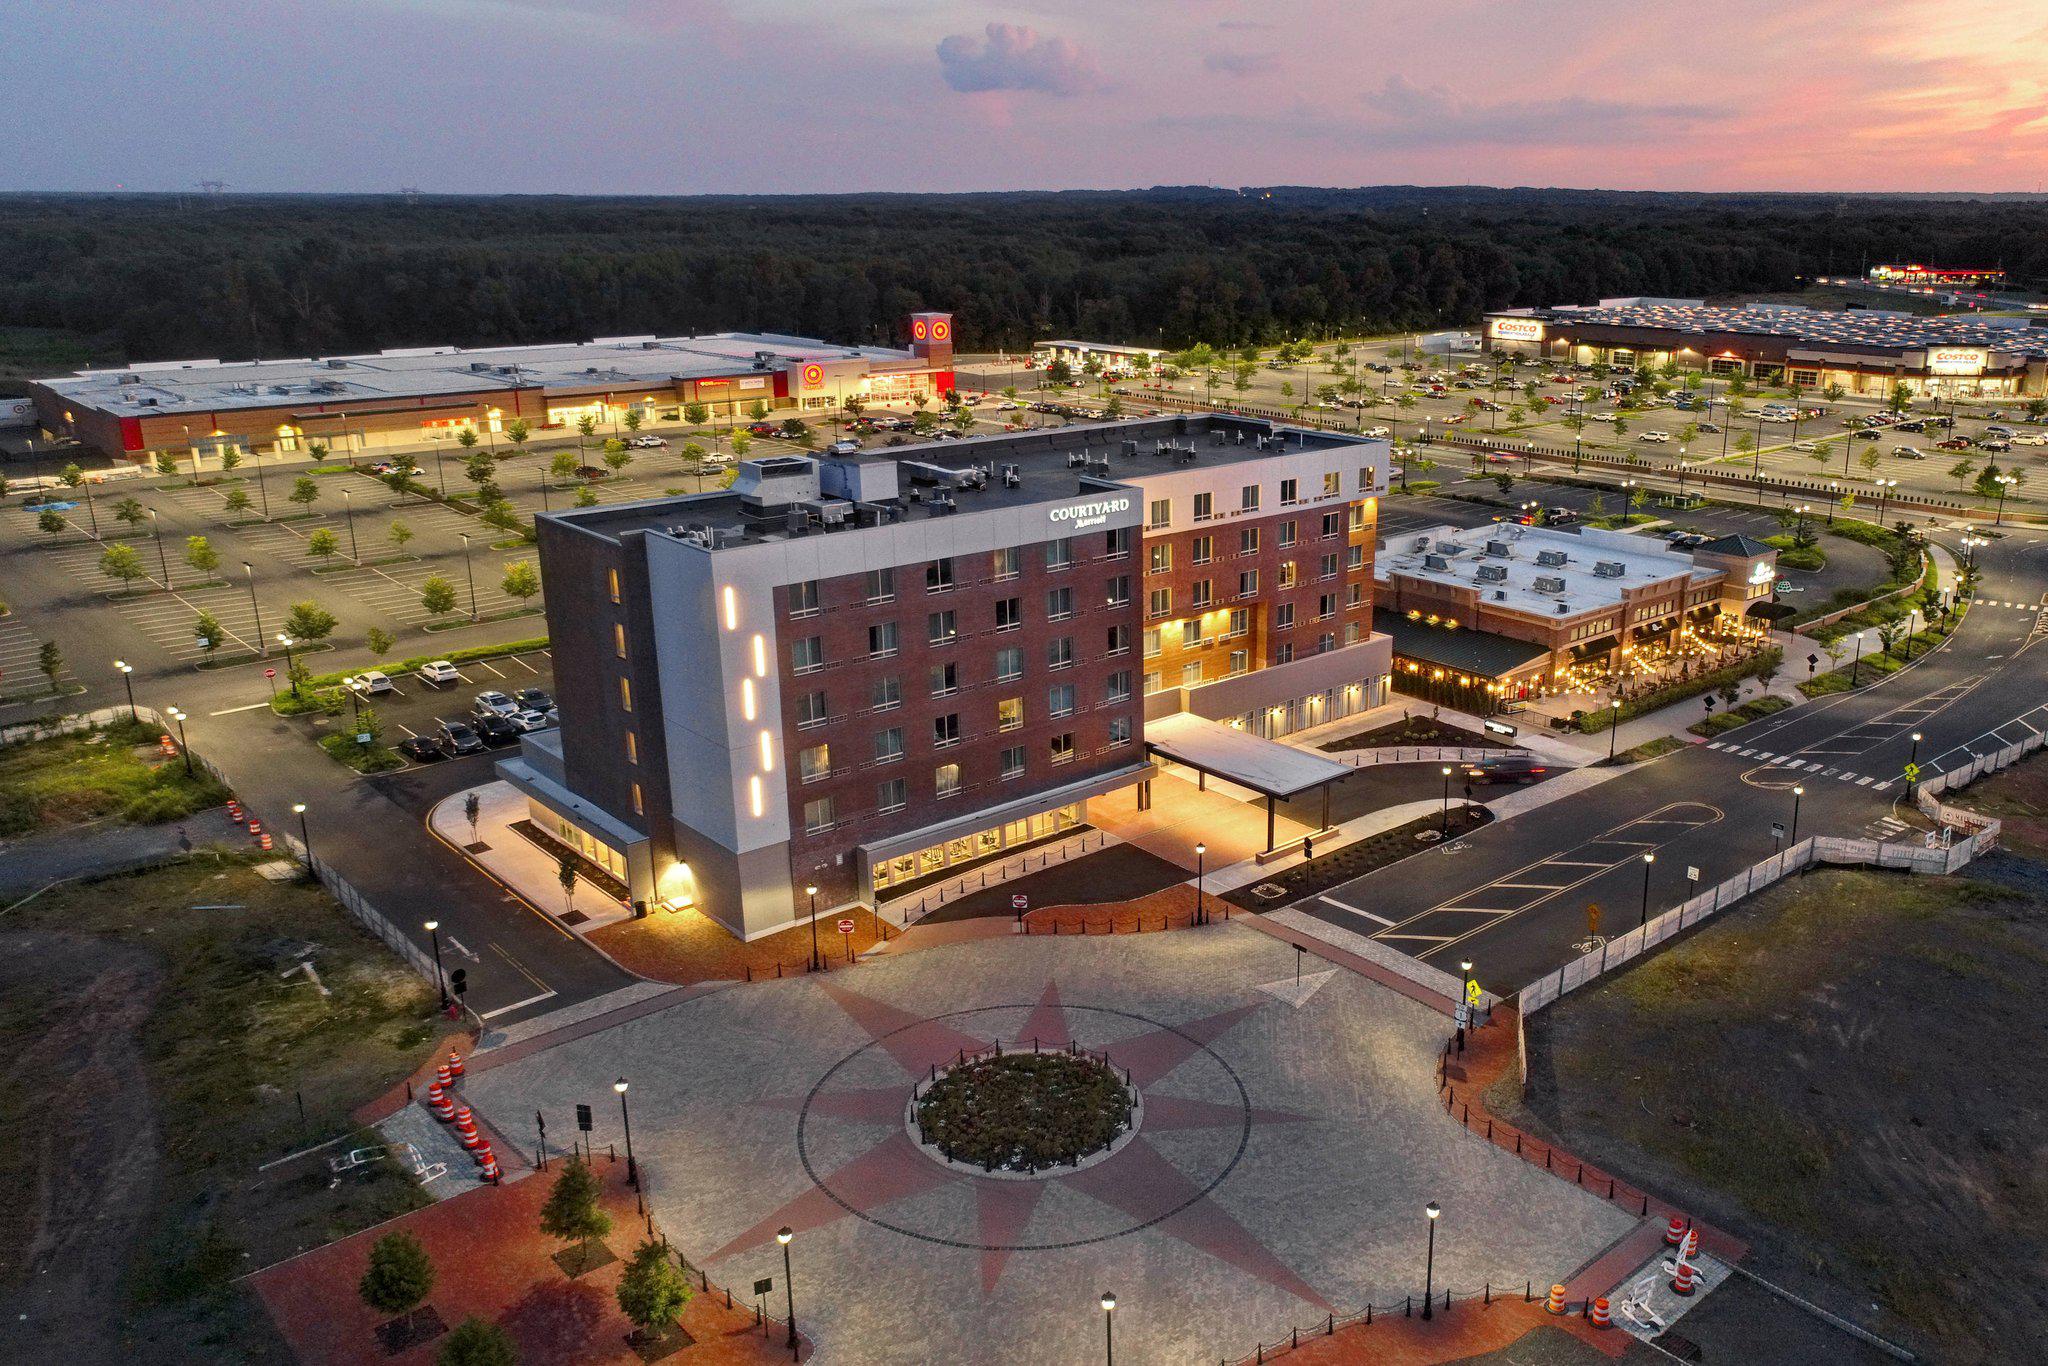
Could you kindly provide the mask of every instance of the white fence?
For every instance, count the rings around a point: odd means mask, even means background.
[[[1449,762],[1454,763],[1475,763],[1500,759],[1535,759],[1534,755],[1526,749],[1503,747],[1469,747],[1424,745],[1345,750],[1320,751],[1318,755],[1355,768],[1397,764]]]

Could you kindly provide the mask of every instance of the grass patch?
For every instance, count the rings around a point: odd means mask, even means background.
[[[1785,568],[1816,572],[1824,568],[1827,562],[1826,554],[1816,545],[1799,545],[1793,535],[1779,534],[1763,538],[1763,543],[1771,546],[1778,551],[1777,564],[1781,569]]]
[[[1632,764],[1658,758],[1686,747],[1685,743],[1676,737],[1667,735],[1658,737],[1620,753],[1616,761],[1621,764]]]
[[[0,836],[20,835],[53,827],[114,818],[136,824],[155,824],[182,818],[224,802],[229,794],[200,767],[188,778],[182,759],[163,761],[138,757],[136,747],[156,744],[159,732],[144,724],[122,721],[104,728],[0,749]]]
[[[1765,695],[1736,706],[1688,727],[1689,733],[1710,738],[1740,727],[1754,720],[1774,714],[1792,706],[1790,699],[1774,695]]]
[[[545,650],[550,642],[547,636],[540,636],[437,653],[419,654],[394,661],[384,660],[364,667],[379,669],[394,676],[412,673],[427,663],[443,659],[456,664]],[[342,678],[362,670],[349,670],[313,675],[302,681],[300,687],[301,696],[295,699],[289,692],[282,692],[272,700],[272,711],[287,716],[313,713],[338,714],[346,699],[340,687]]]
[[[1401,491],[1415,493],[1424,492],[1436,489],[1441,486],[1441,481],[1423,479],[1409,480],[1403,487]]]
[[[366,747],[357,742],[353,733],[320,736],[318,744],[328,755],[359,773],[376,773],[404,767],[404,759],[395,751],[378,743]]]
[[[435,633],[478,624],[488,624],[544,614],[542,609],[535,606],[488,613],[482,613],[474,623],[466,619],[449,622],[428,624],[423,629],[429,633]]]

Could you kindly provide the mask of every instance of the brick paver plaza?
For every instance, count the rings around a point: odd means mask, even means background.
[[[1308,957],[1300,993],[1292,946],[1234,924],[1195,931],[1110,938],[1002,938],[885,957],[846,972],[724,988],[471,1076],[467,1094],[507,1134],[527,1132],[538,1109],[554,1138],[568,1135],[577,1101],[595,1106],[598,1148],[621,1138],[613,1079],[631,1079],[632,1136],[660,1227],[716,1280],[739,1287],[783,1272],[775,1229],[792,1226],[797,1318],[827,1361],[1071,1362],[1095,1359],[1102,1349],[1101,1292],[1115,1292],[1117,1348],[1133,1362],[1211,1362],[1363,1305],[1421,1292],[1427,1201],[1440,1202],[1435,1286],[1459,1291],[1562,1279],[1630,1229],[1630,1215],[1470,1135],[1439,1110],[1433,1069],[1449,1024],[1443,1016],[1376,983]],[[1140,1128],[1105,1162],[1035,1179],[966,1175],[925,1154],[905,1125],[912,1081],[964,1049],[1032,1045],[1104,1049],[1143,1092]]]

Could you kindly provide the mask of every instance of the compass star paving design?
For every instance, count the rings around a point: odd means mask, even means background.
[[[771,1097],[760,1104],[798,1110],[798,1151],[815,1187],[772,1211],[711,1256],[712,1262],[765,1245],[784,1224],[801,1232],[850,1215],[901,1235],[980,1252],[983,1293],[994,1291],[1012,1252],[1077,1248],[1154,1228],[1325,1311],[1328,1301],[1208,1196],[1240,1162],[1254,1125],[1303,1123],[1309,1116],[1252,1106],[1241,1078],[1207,1045],[1260,1006],[1243,1005],[1174,1027],[1113,1006],[1066,1005],[1055,982],[1047,984],[1035,1005],[980,1006],[925,1019],[828,981],[823,987],[871,1040],[837,1062],[803,1098]],[[1048,1170],[1031,1179],[973,1174],[937,1161],[910,1137],[904,1124],[914,1085],[938,1066],[998,1043],[1012,1051],[1066,1047],[1070,1042],[1098,1052],[1127,1073],[1142,1102],[1141,1129],[1104,1160],[1071,1172]],[[893,1215],[890,1209],[937,1186],[964,1183],[973,1193],[973,1226],[929,1215],[919,1221]],[[1032,1236],[1028,1230],[1049,1182],[1089,1198],[1097,1210],[1057,1236]],[[830,1171],[821,1170],[811,1154],[818,1128],[857,1125],[874,1133],[873,1145]],[[893,1071],[897,1080],[879,1085],[857,1084],[879,1070]],[[1188,1140],[1162,1148],[1151,1135],[1176,1132]]]

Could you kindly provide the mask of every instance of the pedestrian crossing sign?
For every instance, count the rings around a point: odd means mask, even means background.
[[[1481,1003],[1482,993],[1480,986],[1476,981],[1468,980],[1466,984],[1466,1000],[1471,1006],[1476,1007]]]
[[[1908,762],[1904,768],[1904,776],[1909,780],[1917,780],[1921,771],[1920,766],[1916,763]]]

